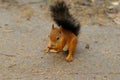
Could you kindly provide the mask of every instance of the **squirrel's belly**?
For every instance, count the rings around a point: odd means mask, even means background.
[[[63,51],[67,51],[68,50],[68,46],[66,44],[63,49]]]

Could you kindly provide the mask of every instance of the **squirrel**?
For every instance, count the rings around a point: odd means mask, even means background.
[[[55,21],[58,27],[54,27],[54,24],[52,24],[52,28],[51,32],[49,36],[49,40],[47,48],[45,48],[45,51],[48,52],[54,52],[56,53],[62,51],[68,51],[68,56],[67,54],[66,60],[70,62],[71,61],[73,60],[73,53],[76,47],[77,43],[77,37],[79,33],[80,29],[80,25],[79,22],[76,21],[72,16],[69,11],[68,7],[64,1],[58,1],[56,2],[55,3],[55,4],[50,6],[51,15],[53,19],[53,21]]]

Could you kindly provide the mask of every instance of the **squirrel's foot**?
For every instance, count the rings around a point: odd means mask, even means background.
[[[67,61],[70,62],[73,60],[72,55],[68,55],[66,58]]]

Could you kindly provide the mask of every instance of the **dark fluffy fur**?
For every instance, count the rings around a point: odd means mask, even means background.
[[[51,14],[53,18],[53,19],[57,24],[59,26],[63,27],[63,28],[72,32],[77,36],[79,33],[80,28],[80,24],[77,22],[76,21],[69,12],[69,10],[65,2],[63,1],[57,1],[55,4],[50,6]]]

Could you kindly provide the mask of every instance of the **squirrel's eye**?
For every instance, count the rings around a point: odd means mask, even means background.
[[[59,40],[59,37],[57,37],[57,40]]]

